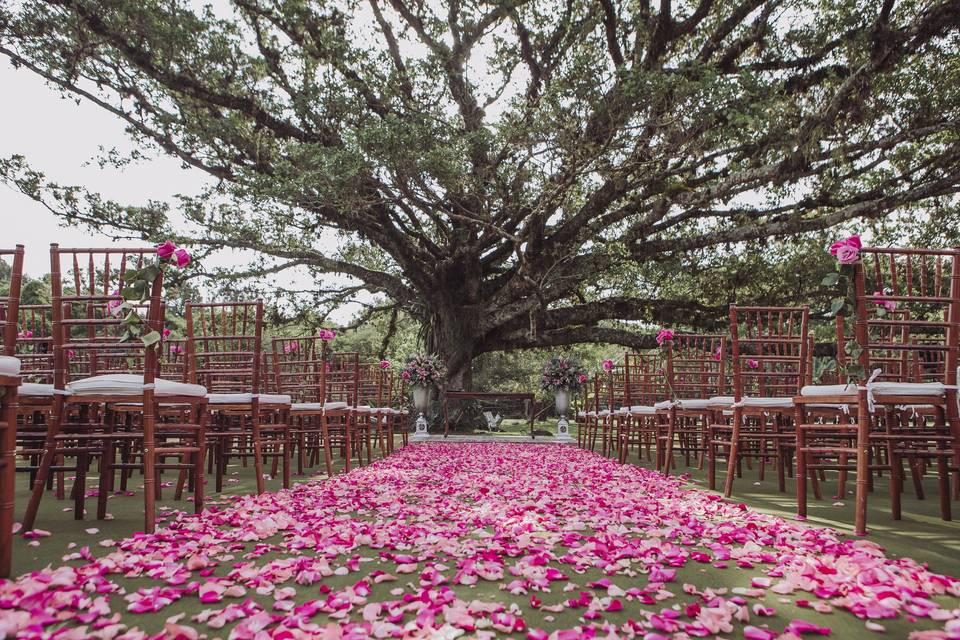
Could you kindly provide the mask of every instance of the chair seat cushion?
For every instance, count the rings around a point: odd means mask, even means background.
[[[939,397],[945,394],[945,386],[940,382],[922,383],[888,382],[875,382],[872,386],[874,395],[918,396],[926,396]]]
[[[676,401],[680,409],[706,409],[710,404],[710,399],[680,399]]]
[[[352,407],[352,411],[359,413],[370,413],[374,411],[372,407],[368,405],[359,405]]]
[[[673,402],[669,400],[666,401],[656,402],[653,407],[657,410],[662,410],[671,408]]]
[[[18,392],[20,396],[41,397],[53,397],[54,393],[54,384],[24,383],[20,385]]]
[[[252,401],[252,394],[246,393],[215,393],[207,395],[208,404],[250,404]]]
[[[596,414],[599,417],[605,417],[610,415],[611,411],[609,409],[605,409],[600,411]]]
[[[652,406],[635,405],[630,407],[630,413],[638,415],[653,415],[656,413],[656,409]]]
[[[292,409],[294,412],[299,411],[323,411],[342,410],[347,408],[348,404],[345,402],[329,402],[325,404],[317,402],[313,402],[309,403],[296,403],[292,404]]]
[[[382,407],[378,409],[382,413],[389,415],[399,415],[399,410],[389,407]]]
[[[792,408],[794,405],[792,398],[788,397],[747,397],[742,400],[744,407],[765,408]]]
[[[260,404],[292,404],[292,396],[284,394],[259,394],[258,397]]]
[[[852,384],[839,384],[835,385],[808,385],[801,388],[800,396],[824,396],[851,395],[857,395],[857,386]]]
[[[21,366],[21,363],[19,359],[11,356],[0,356],[0,375],[15,376],[19,375]]]
[[[66,390],[70,395],[85,396],[138,396],[143,394],[144,390],[143,376],[138,374],[106,374],[77,380],[68,384]],[[207,390],[203,386],[159,379],[153,382],[156,397],[176,396],[203,397],[207,395]]]
[[[728,407],[733,405],[736,399],[732,396],[713,396],[708,401],[708,406],[715,406]]]

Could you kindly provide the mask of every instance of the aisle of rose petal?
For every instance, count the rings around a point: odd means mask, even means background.
[[[960,638],[960,582],[906,559],[888,560],[875,543],[761,514],[644,469],[619,464],[569,446],[482,444],[416,444],[372,465],[328,480],[308,482],[278,493],[238,498],[232,505],[197,516],[183,514],[158,532],[76,549],[62,564],[0,583],[0,637],[117,638],[291,638],[492,637],[496,635],[533,638],[635,637],[649,639],[726,636],[766,639],[830,634],[829,613],[856,621],[863,633],[884,632],[884,625],[910,623],[912,639]],[[784,619],[777,607],[808,614]],[[725,584],[702,584],[712,578]]]

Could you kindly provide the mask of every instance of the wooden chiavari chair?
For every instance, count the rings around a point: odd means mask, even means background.
[[[592,451],[596,449],[596,442],[600,425],[601,400],[604,394],[604,375],[596,372],[584,386],[584,404],[583,411],[578,415],[578,419],[582,421],[578,430],[578,445],[584,448],[588,448]]]
[[[646,452],[646,460],[651,461],[651,450],[657,446],[660,426],[655,405],[661,402],[667,397],[665,372],[663,359],[659,351],[644,353],[626,353],[624,359],[624,380],[625,402],[629,419],[625,421],[619,435],[619,458],[621,463],[626,463],[631,446],[636,446],[639,460]],[[659,461],[660,455],[659,449],[656,454]]]
[[[338,450],[344,460],[344,471],[350,471],[353,451],[359,449],[356,445],[356,434],[354,429],[355,409],[358,403],[360,379],[360,363],[359,352],[334,352],[329,354],[329,367],[326,371],[323,393],[323,402],[325,410],[322,416],[324,438],[330,443],[330,451]]]
[[[144,477],[145,531],[154,531],[157,476],[162,469],[184,469],[193,475],[197,490],[194,495],[195,512],[203,509],[202,460],[206,400],[204,387],[160,379],[157,350],[137,340],[121,341],[125,320],[113,311],[121,303],[117,292],[126,287],[126,272],[143,267],[157,258],[155,248],[62,248],[51,244],[51,275],[54,357],[54,398],[43,451],[24,519],[24,529],[32,529],[50,472],[64,470],[53,465],[65,455],[75,455],[74,513],[77,520],[84,517],[85,476],[92,457],[100,456],[98,519],[106,518],[106,498],[113,487],[115,471],[132,468],[141,470]],[[146,331],[162,331],[162,272],[155,280],[140,313]],[[138,463],[115,460],[118,443],[134,442],[141,452]],[[165,422],[159,418],[161,405],[183,407],[188,421]],[[64,266],[72,276],[72,290],[63,287]],[[122,415],[135,416],[120,425]],[[170,456],[180,460],[176,463],[165,463]]]
[[[862,248],[860,261],[853,265],[856,303],[855,341],[862,349],[858,357],[864,377],[849,385],[808,387],[802,390],[798,418],[803,427],[798,434],[798,447],[805,455],[797,460],[812,459],[815,468],[833,464],[848,472],[847,458],[854,457],[856,477],[855,532],[860,536],[866,533],[867,504],[874,473],[889,472],[892,519],[900,519],[904,459],[910,464],[915,487],[922,493],[922,471],[929,460],[936,466],[942,518],[951,519],[950,471],[956,471],[960,452],[960,418],[958,414],[956,385],[960,326],[960,249]],[[817,437],[805,408],[812,403],[848,404],[856,410],[856,438],[840,443]],[[806,482],[808,467],[798,470],[798,512],[806,517]],[[896,304],[896,310],[883,313],[877,311],[878,301]]]
[[[289,415],[292,399],[289,395],[264,393],[262,336],[263,322],[263,302],[259,301],[219,303],[187,303],[186,310],[188,371],[193,383],[204,385],[208,391],[207,399],[212,420],[208,435],[216,477],[216,491],[221,492],[229,461],[233,457],[253,460],[258,494],[265,491],[263,460],[267,458],[279,459],[284,487],[289,487],[290,468]]]
[[[332,455],[329,435],[325,432],[323,417],[325,412],[342,410],[349,405],[345,402],[325,406],[324,402],[328,361],[328,343],[316,336],[301,337],[274,337],[272,354],[274,385],[278,393],[287,394],[294,398],[291,410],[291,441],[296,457],[297,473],[302,475],[305,467],[319,465],[319,456],[322,449],[328,476],[332,475]]]
[[[726,453],[727,473],[724,490],[726,497],[732,495],[735,476],[742,475],[742,461],[756,460],[759,465],[759,480],[764,480],[767,461],[772,457],[777,469],[779,490],[785,491],[787,469],[792,458],[795,435],[793,430],[794,398],[805,383],[809,341],[808,328],[809,311],[807,307],[741,307],[731,304],[730,317],[734,401],[730,424],[719,420],[710,426],[708,437],[708,479],[710,488],[714,488],[717,453]]]
[[[687,466],[691,466],[691,455],[696,457],[698,469],[702,469],[707,452],[707,433],[715,411],[732,406],[734,398],[725,394],[727,345],[725,336],[716,335],[678,334],[665,342],[666,358],[666,377],[672,397],[662,408],[657,408],[661,423],[666,423],[667,427],[663,432],[663,442],[658,443],[658,450],[665,453],[664,459],[659,461],[659,468],[666,475],[674,466],[674,452],[678,444]]]
[[[17,245],[13,250],[0,250],[0,261],[10,262],[9,280],[6,284],[6,295],[0,298],[0,320],[3,331],[3,350],[0,354],[0,579],[9,576],[11,570],[16,467],[16,432],[21,361],[15,356],[24,253],[23,245]]]

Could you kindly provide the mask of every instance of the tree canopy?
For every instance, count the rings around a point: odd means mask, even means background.
[[[740,284],[763,294],[766,275],[781,286],[766,298],[794,299],[815,286],[792,276],[790,262],[807,267],[802,252],[827,240],[821,230],[855,221],[875,221],[879,235],[904,220],[956,226],[960,175],[960,0],[596,0],[235,0],[213,8],[178,0],[26,0],[0,10],[0,53],[70,97],[92,102],[123,120],[142,153],[159,150],[212,177],[208,190],[166,203],[114,203],[76,186],[52,184],[20,155],[0,164],[2,177],[72,221],[124,236],[169,237],[213,250],[224,247],[252,248],[265,256],[241,273],[213,275],[254,281],[295,267],[309,269],[317,281],[314,301],[343,301],[363,290],[380,296],[371,313],[401,312],[423,323],[430,347],[444,355],[458,384],[479,353],[595,341],[648,347],[650,338],[620,324],[623,320],[716,327],[731,293],[720,286],[753,273],[762,280]],[[354,284],[331,291],[323,281],[331,272],[349,275]],[[332,230],[341,235],[336,252],[320,240]],[[104,160],[120,164],[137,159],[108,155]],[[722,268],[726,281],[707,275]]]

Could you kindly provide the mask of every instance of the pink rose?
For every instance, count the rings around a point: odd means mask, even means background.
[[[168,328],[164,328],[162,332],[162,337],[164,338],[168,338],[172,333],[172,331]]]
[[[379,364],[380,364],[381,371],[382,370],[386,370],[390,368],[392,363],[388,360],[381,360]]]
[[[404,371],[401,373],[401,377],[405,380],[410,380],[411,375],[409,371]]]
[[[859,235],[853,235],[845,239],[835,242],[830,248],[830,253],[836,257],[841,264],[851,264],[859,261],[859,254],[862,247],[862,243]]]
[[[759,365],[758,361],[755,359],[748,359],[746,363],[748,368],[751,369],[756,369],[760,366]]]
[[[107,302],[107,307],[108,311],[113,315],[117,315],[121,306],[123,303],[122,299],[120,298],[120,294],[119,290],[113,290],[110,295],[115,297]]]
[[[672,340],[674,337],[674,331],[669,329],[661,329],[658,333],[656,337],[657,344],[662,346],[663,343],[668,340]]]
[[[191,257],[189,253],[185,249],[179,248],[174,253],[176,259],[176,263],[177,267],[182,268],[188,265],[191,261]]]
[[[337,335],[335,330],[325,329],[320,329],[318,332],[318,337],[323,341],[330,341],[334,339]]]
[[[579,383],[583,384],[583,383],[587,382],[588,378],[585,374],[579,374],[578,379]]]
[[[76,352],[73,350],[67,350],[66,354],[69,361],[70,360],[74,360],[76,357]]]
[[[602,362],[602,366],[604,370],[605,371],[611,371],[614,367],[614,361],[611,359],[606,359]]]
[[[897,307],[897,303],[891,300],[887,300],[883,297],[884,293],[880,291],[875,291],[873,294],[874,301],[876,305],[882,306],[888,311],[895,311]]]
[[[713,355],[714,360],[719,361],[722,359],[722,347],[718,346]]]
[[[162,244],[157,247],[157,253],[158,257],[162,260],[166,260],[170,259],[177,249],[176,245],[172,241],[168,240]]]

